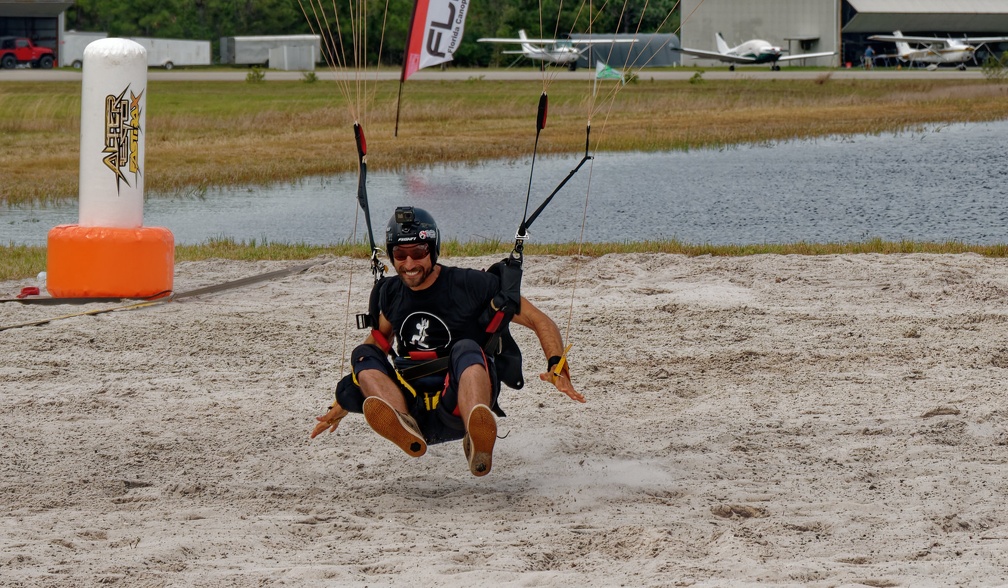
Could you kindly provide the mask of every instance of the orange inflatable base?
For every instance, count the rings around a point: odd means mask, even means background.
[[[106,297],[145,298],[172,291],[173,286],[174,264],[174,237],[168,229],[159,227],[142,227],[131,229],[103,227],[82,227],[78,225],[59,225],[50,230],[48,234],[46,290],[55,298],[83,297]]]

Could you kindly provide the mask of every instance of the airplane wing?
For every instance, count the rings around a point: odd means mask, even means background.
[[[602,44],[625,43],[635,43],[639,41],[636,39],[606,39],[594,38],[590,39],[580,38],[563,39],[563,41],[568,41],[575,45],[588,44]]]
[[[873,35],[868,37],[868,40],[888,42],[905,42],[923,44],[931,44],[935,43],[946,44],[947,39],[932,37],[910,36],[880,35]]]
[[[682,47],[671,49],[695,57],[720,60],[719,61],[742,64],[748,64],[755,63],[754,58],[743,57],[715,52]]]
[[[965,37],[958,40],[971,44],[992,43],[1008,42],[1008,37]]]
[[[539,44],[551,44],[557,42],[557,39],[546,39],[528,38],[524,39],[518,38],[479,38],[476,42],[505,43],[511,43],[520,44],[524,43]]]
[[[829,57],[835,55],[837,52],[819,52],[821,53],[816,53],[798,54],[782,56],[778,58],[780,62],[811,58]]]
[[[1008,37],[970,37],[946,38],[935,37],[913,36],[877,35],[868,36],[869,40],[888,42],[905,42],[923,44],[938,44],[947,45],[950,40],[962,43],[987,43],[1008,42]]]
[[[519,44],[524,43],[541,44],[570,43],[578,45],[588,44],[636,43],[637,39],[594,39],[571,38],[564,39],[530,38],[525,39],[515,38],[479,38],[476,42],[505,43],[512,43]]]

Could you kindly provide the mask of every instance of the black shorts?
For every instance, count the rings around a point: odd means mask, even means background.
[[[462,372],[473,365],[483,365],[490,375],[492,387],[491,406],[499,415],[504,416],[497,407],[500,385],[492,359],[486,357],[481,347],[472,340],[462,340],[455,344],[450,351],[450,365],[447,370],[408,382],[402,380],[396,371],[424,362],[398,358],[394,367],[383,352],[373,345],[362,345],[356,348],[351,356],[354,373],[369,369],[376,369],[384,373],[397,384],[403,396],[410,414],[415,418],[428,444],[432,444],[461,439],[465,432],[464,424],[458,412],[458,381]],[[362,412],[364,396],[348,374],[337,386],[337,399],[342,407],[353,412]]]

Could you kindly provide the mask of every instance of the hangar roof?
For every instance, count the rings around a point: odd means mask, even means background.
[[[0,17],[56,17],[75,3],[72,1],[56,0],[0,0]]]
[[[976,33],[1008,33],[1008,0],[958,0],[954,2],[947,0],[846,0],[855,14],[843,27],[843,33],[874,33],[900,30],[905,33],[922,32]]]

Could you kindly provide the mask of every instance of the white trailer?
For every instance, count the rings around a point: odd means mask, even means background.
[[[145,47],[148,59],[148,67],[163,67],[169,70],[176,66],[206,66],[211,64],[211,46],[210,41],[152,38],[144,37],[130,37],[130,39]],[[108,34],[104,32],[89,32],[63,31],[58,58],[60,67],[71,66],[78,69],[82,66],[84,50],[89,43],[99,39],[107,38]]]
[[[72,67],[78,69],[82,68],[84,50],[87,45],[96,40],[107,38],[107,33],[101,32],[81,32],[70,30],[72,31],[64,31],[59,42],[58,57],[58,62],[60,67]]]
[[[248,65],[263,66],[275,69],[296,70],[313,70],[316,64],[321,61],[321,37],[317,35],[275,35],[265,36],[223,37],[220,40],[220,64]]]
[[[169,70],[176,66],[207,66],[211,64],[211,46],[210,41],[170,39],[139,37],[130,37],[130,39],[145,47],[147,51],[148,67],[163,67]]]

